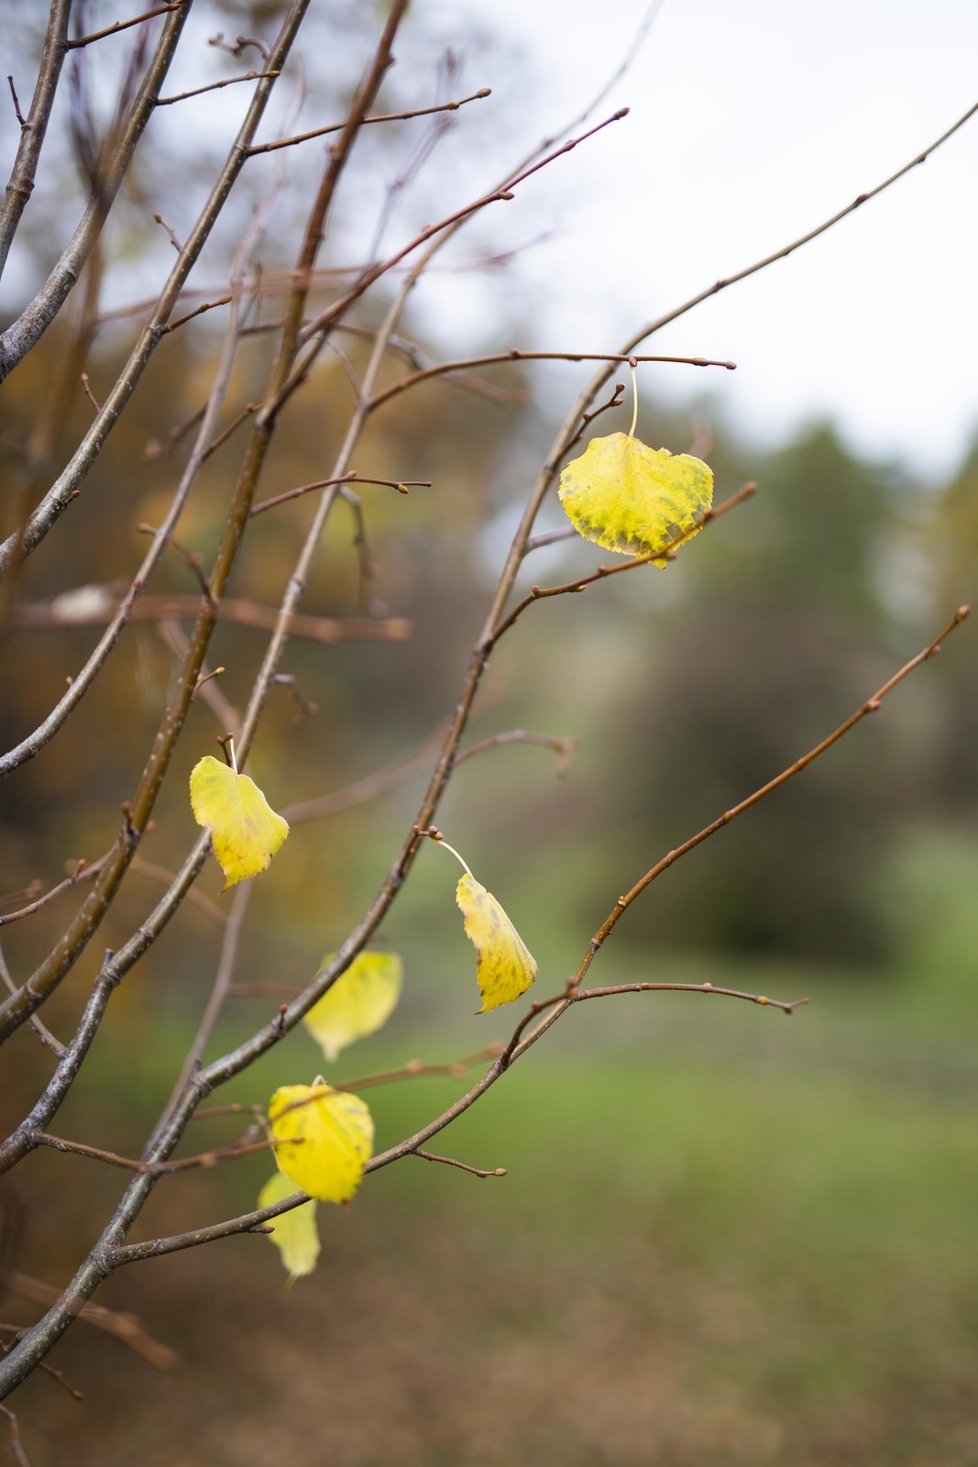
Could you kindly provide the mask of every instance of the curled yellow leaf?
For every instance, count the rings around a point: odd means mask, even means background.
[[[337,1091],[323,1082],[313,1086],[295,1085],[280,1087],[271,1098],[267,1112],[272,1136],[277,1143],[276,1157],[280,1170],[299,1188],[318,1200],[341,1203],[350,1199],[357,1189],[373,1147],[373,1122],[367,1105],[358,1097],[348,1092]]]
[[[479,1012],[486,1012],[514,1000],[527,990],[536,977],[537,965],[500,903],[469,872],[459,879],[456,889],[456,901],[463,915],[464,931],[476,949],[477,977],[483,1002]]]
[[[271,1241],[279,1250],[282,1262],[289,1275],[289,1283],[314,1271],[320,1250],[320,1243],[315,1215],[316,1202],[308,1201],[273,1219],[274,1232],[268,1235]],[[297,1184],[277,1170],[260,1191],[257,1205],[262,1208],[272,1205],[292,1195],[298,1190]]]
[[[284,842],[289,832],[289,824],[269,806],[262,791],[248,776],[240,774],[212,756],[205,756],[195,766],[190,777],[190,794],[193,813],[198,824],[211,827],[214,852],[225,876],[225,889],[266,869],[271,858]]]
[[[401,991],[403,976],[403,965],[398,954],[385,952],[365,952],[358,955],[332,986],[304,1017],[304,1023],[321,1047],[327,1060],[333,1062],[341,1050],[360,1038],[373,1034],[384,1024],[396,1005]],[[323,961],[324,968],[332,958],[331,953]]]
[[[581,535],[602,547],[619,553],[640,556],[671,547],[695,535],[712,503],[713,473],[704,462],[688,454],[674,455],[665,449],[652,449],[631,435],[620,433],[592,439],[582,455],[567,464],[560,476],[559,497],[572,524]],[[651,563],[663,568],[669,562],[659,557]]]

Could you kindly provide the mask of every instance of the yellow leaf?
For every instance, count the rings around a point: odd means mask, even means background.
[[[281,1171],[310,1196],[324,1201],[345,1202],[355,1193],[372,1150],[373,1124],[369,1109],[359,1097],[347,1092],[337,1091],[318,1081],[314,1086],[296,1085],[280,1087],[270,1099],[268,1114],[273,1139],[280,1143],[276,1148],[276,1158]]]
[[[282,1263],[288,1272],[290,1282],[309,1274],[314,1270],[320,1251],[320,1243],[315,1217],[316,1205],[314,1201],[309,1201],[273,1219],[274,1232],[269,1235],[270,1239],[280,1251]],[[258,1207],[263,1208],[272,1205],[294,1194],[300,1188],[280,1171],[276,1171],[262,1189],[258,1198]]]
[[[226,878],[225,889],[266,869],[273,854],[281,847],[289,832],[288,823],[269,806],[263,793],[248,776],[239,774],[212,756],[205,756],[195,766],[190,777],[190,794],[193,813],[199,825],[211,827],[214,852]]]
[[[575,529],[586,538],[612,551],[639,556],[670,547],[677,541],[695,535],[712,503],[713,473],[705,463],[689,455],[673,455],[666,449],[654,450],[633,437],[620,433],[591,440],[583,454],[566,465],[560,477],[559,498]],[[661,557],[651,562],[663,568],[668,562]]]
[[[456,889],[456,901],[463,915],[465,932],[477,951],[477,977],[483,1002],[480,1012],[488,1012],[496,1007],[514,1000],[527,990],[536,977],[537,965],[499,902],[468,872],[459,879]]]
[[[327,1060],[333,1062],[341,1050],[358,1039],[372,1034],[384,1024],[396,1005],[401,991],[404,966],[396,953],[366,952],[358,955],[349,967],[304,1017],[304,1023],[322,1048]],[[333,957],[331,953],[323,961],[324,968]]]

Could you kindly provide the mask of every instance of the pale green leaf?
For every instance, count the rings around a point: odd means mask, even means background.
[[[248,776],[239,774],[212,756],[205,756],[195,766],[190,777],[190,794],[193,813],[199,825],[210,827],[215,855],[226,877],[225,889],[266,869],[273,854],[281,847],[289,832],[288,823],[269,806],[262,791]]]
[[[303,1021],[321,1047],[328,1061],[333,1062],[341,1050],[358,1039],[371,1035],[383,1025],[397,1004],[402,985],[403,965],[398,954],[385,952],[365,952],[358,955],[342,975],[304,1017]],[[331,953],[323,961],[324,968],[333,957]]]
[[[289,1282],[309,1274],[314,1270],[320,1251],[320,1243],[315,1215],[316,1202],[308,1201],[273,1219],[274,1232],[268,1235],[271,1241],[279,1250],[282,1262],[289,1275]],[[300,1188],[280,1171],[276,1171],[261,1190],[258,1200],[258,1208],[266,1208],[296,1193]]]
[[[667,549],[695,535],[712,503],[713,473],[707,465],[691,455],[674,455],[665,449],[652,449],[634,437],[618,433],[591,440],[583,454],[566,465],[560,477],[559,497],[570,520],[580,534],[607,549],[636,557]],[[664,568],[668,561],[659,557],[651,563]]]

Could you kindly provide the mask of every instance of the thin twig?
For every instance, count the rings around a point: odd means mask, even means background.
[[[313,481],[257,503],[250,512],[252,517],[265,512],[270,509],[319,489],[355,483],[390,487],[405,495],[411,487],[432,487],[432,481],[392,480],[361,476],[355,469],[344,474],[336,477]]]
[[[494,634],[495,642],[511,628],[529,606],[540,600],[557,596],[582,592],[591,584],[663,559],[671,559],[679,547],[705,525],[729,512],[754,495],[758,489],[756,483],[750,482],[743,486],[726,500],[706,511],[699,523],[694,527],[671,538],[660,547],[644,555],[613,564],[599,566],[595,571],[573,581],[545,588],[535,585],[500,624]]]
[[[487,1170],[474,1167],[455,1158],[429,1152],[420,1148],[412,1152],[414,1156],[427,1161],[445,1164],[462,1170],[479,1178],[502,1177],[507,1176],[507,1169],[503,1167]]]
[[[581,740],[575,737],[563,737],[534,733],[519,728],[492,735],[461,751],[455,756],[453,768],[456,768],[468,759],[500,746],[514,743],[529,744],[552,749],[556,756],[556,773],[558,778],[563,778],[569,770],[574,752],[580,746]]]
[[[22,113],[15,85],[13,76],[8,74],[7,79],[17,121],[22,129],[26,128],[28,124]]]
[[[188,4],[188,0],[169,0],[169,2],[158,6],[128,20],[117,22],[97,32],[91,33],[80,38],[66,42],[66,49],[70,50],[80,48],[172,11],[178,10]]]
[[[166,333],[175,331],[193,319],[215,308],[229,304],[232,299],[231,295],[224,295],[215,300],[202,302],[198,307],[173,321],[168,323],[163,329]],[[178,441],[178,438],[185,430],[175,430],[178,436],[174,439],[174,430],[171,430],[171,442]],[[245,334],[243,329],[241,334]]]
[[[497,1043],[492,1043],[473,1053],[448,1063],[426,1063],[418,1059],[411,1060],[401,1067],[348,1080],[331,1082],[334,1089],[349,1091],[355,1091],[398,1082],[420,1078],[445,1077],[455,1079],[462,1078],[466,1070],[502,1053],[502,1046]]]
[[[103,625],[118,615],[119,604],[106,589],[102,597],[93,595],[73,601],[68,594],[53,601],[19,602],[10,624],[26,630],[58,629],[67,626]],[[336,618],[294,613],[290,619],[289,632],[296,637],[325,644],[349,640],[405,641],[411,636],[411,623],[404,618]],[[201,607],[200,596],[163,594],[156,596],[144,595],[131,606],[127,619],[134,621],[177,620],[196,617]],[[261,631],[276,627],[280,614],[277,608],[241,598],[223,598],[216,610],[217,620]],[[7,772],[0,758],[0,774]]]
[[[115,1311],[89,1301],[82,1305],[79,1315],[80,1319],[114,1336],[157,1369],[163,1371],[177,1370],[181,1362],[179,1355],[173,1350],[148,1334],[137,1317],[131,1313]],[[4,1285],[17,1295],[47,1306],[55,1302],[61,1295],[60,1288],[16,1271],[4,1276]]]
[[[38,1015],[33,1015],[30,1024],[34,1032],[43,1044],[60,1059],[65,1054],[65,1048],[41,1020]],[[7,964],[5,955],[0,945],[0,980],[11,994],[16,991],[16,985]]]
[[[37,1145],[65,1153],[75,1154],[142,1175],[157,1176],[201,1168],[210,1169],[224,1162],[274,1148],[277,1141],[266,1139],[250,1142],[237,1142],[188,1157],[154,1163],[126,1157],[107,1150],[38,1131],[34,1136]]]
[[[504,352],[446,362],[415,371],[375,395],[370,404],[372,409],[423,381],[449,373],[453,373],[496,363],[523,361],[560,361],[575,363],[587,361],[622,362],[635,361],[649,363],[682,364],[698,367],[720,367],[731,371],[736,369],[736,362],[685,356],[603,354],[599,353],[527,351],[511,349]]]
[[[483,88],[467,97],[428,107],[395,113],[364,117],[361,125],[400,121],[458,110],[472,101],[484,99],[491,95],[491,89]],[[252,156],[275,151],[341,131],[347,123],[337,123],[290,137],[251,147],[248,152]]]
[[[239,83],[277,77],[280,73],[276,71],[256,71],[252,70],[241,75],[217,81],[197,87],[181,93],[156,99],[156,108],[167,106],[212,91],[224,88]]]
[[[34,914],[52,900],[81,881],[92,879],[99,871],[110,853],[106,854],[89,864],[82,858],[76,864],[76,869],[59,883],[25,906],[15,911],[0,915],[0,927],[16,922]]]

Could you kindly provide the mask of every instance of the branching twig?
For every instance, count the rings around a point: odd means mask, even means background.
[[[130,1313],[119,1312],[89,1301],[83,1305],[79,1315],[80,1319],[116,1337],[158,1370],[171,1371],[179,1367],[181,1358],[170,1348],[148,1334],[137,1317]],[[12,1292],[46,1306],[55,1302],[62,1292],[59,1288],[19,1272],[14,1272],[5,1276],[4,1283]]]
[[[511,628],[527,608],[539,600],[562,595],[582,592],[590,585],[618,574],[636,569],[662,559],[671,559],[678,548],[703,526],[732,510],[756,493],[757,485],[751,481],[720,504],[709,509],[697,526],[674,537],[652,552],[614,564],[599,566],[597,570],[573,581],[551,587],[544,588],[534,585],[529,592],[500,624],[494,634],[494,642]],[[537,547],[528,540],[527,550]]]

